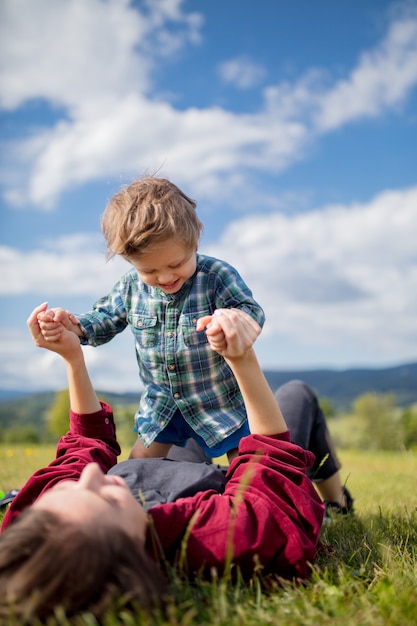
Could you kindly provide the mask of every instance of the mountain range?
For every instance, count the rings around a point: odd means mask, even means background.
[[[335,370],[330,369],[295,371],[265,371],[265,375],[270,385],[273,390],[285,382],[292,379],[301,379],[316,391],[319,398],[326,397],[337,410],[349,409],[353,401],[359,396],[365,393],[372,392],[380,394],[392,393],[395,397],[395,404],[400,407],[408,406],[417,402],[417,362],[381,369],[359,369]]]
[[[404,407],[417,403],[417,362],[381,369],[359,369],[335,370],[331,369],[313,370],[281,371],[266,370],[265,375],[271,388],[275,391],[281,384],[293,379],[301,379],[314,389],[319,398],[326,398],[336,411],[349,410],[354,400],[363,393],[394,394],[395,398],[395,404],[400,407]],[[7,428],[14,424],[25,425],[38,423],[52,403],[56,392],[50,391],[29,394],[21,391],[8,391],[2,390],[0,394],[0,428]],[[137,405],[139,398],[139,391],[120,394],[109,393],[104,390],[98,394],[115,405]]]

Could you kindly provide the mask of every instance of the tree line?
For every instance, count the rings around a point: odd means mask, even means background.
[[[355,428],[360,428],[360,436],[357,440],[357,446],[368,449],[381,450],[417,450],[417,405],[399,408],[395,402],[395,394],[369,392],[359,396],[354,400],[349,416],[355,424]],[[17,443],[31,444],[48,443],[53,443],[68,430],[69,399],[68,390],[62,390],[55,394],[51,405],[43,411],[43,418],[41,426],[29,423],[19,424],[19,418],[15,419],[12,424],[7,427],[0,428],[0,442],[8,444]],[[133,431],[133,417],[136,409],[135,405],[113,404],[114,412],[119,441],[123,445],[133,445],[136,435]],[[340,415],[329,400],[321,397],[320,404],[328,420],[336,420]],[[337,445],[343,447],[343,441],[339,441]],[[100,399],[106,401],[105,396]]]

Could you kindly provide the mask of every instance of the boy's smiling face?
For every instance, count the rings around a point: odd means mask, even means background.
[[[158,287],[166,293],[171,294],[178,292],[189,278],[195,273],[196,267],[196,249],[184,245],[180,240],[175,239],[171,239],[153,246],[148,250],[136,257],[130,257],[129,262],[134,266],[143,282],[149,286],[154,287]]]

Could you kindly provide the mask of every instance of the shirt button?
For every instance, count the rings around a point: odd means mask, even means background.
[[[167,336],[170,338],[172,338],[174,335],[175,334],[171,331],[167,333]]]
[[[105,420],[105,424],[109,424],[109,419],[107,418],[105,418],[104,422]]]
[[[174,396],[174,398],[179,399],[180,398],[180,394],[179,393],[175,393]]]
[[[170,364],[168,367],[170,368],[168,369],[172,371],[175,370],[175,365],[173,364]]]
[[[193,323],[197,323],[197,318],[194,317],[192,320]]]
[[[144,326],[143,325],[143,321],[138,321],[137,325],[140,327]]]

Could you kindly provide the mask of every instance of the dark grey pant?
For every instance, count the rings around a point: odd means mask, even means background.
[[[298,380],[293,380],[279,387],[275,395],[291,434],[291,439],[301,447],[314,453],[316,459],[313,467],[309,469],[308,473],[311,479],[317,482],[327,479],[337,472],[341,466],[338,459],[329,433],[324,415],[320,407],[316,396],[310,387]]]
[[[314,392],[304,382],[297,380],[293,380],[279,387],[275,395],[291,434],[291,440],[301,447],[314,453],[315,457],[315,463],[308,471],[309,476],[314,482],[319,482],[330,477],[341,468],[327,427],[325,418]],[[202,450],[194,440],[189,439],[185,448],[172,446],[167,458],[178,460],[184,460],[198,462],[210,462]]]

